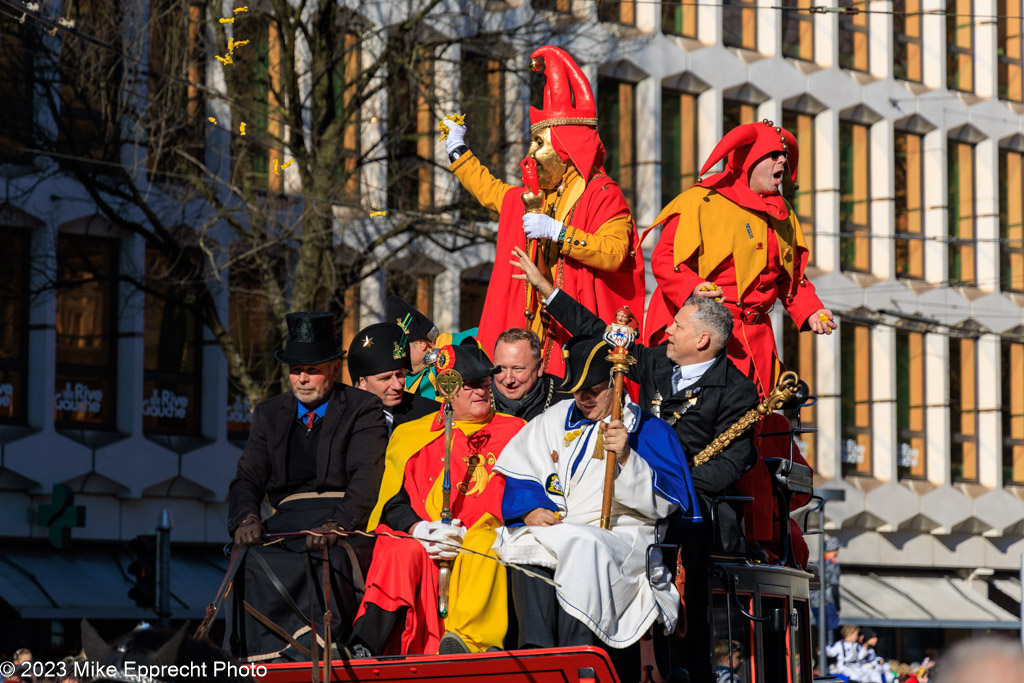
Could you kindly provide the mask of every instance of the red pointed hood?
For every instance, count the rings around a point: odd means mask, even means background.
[[[545,83],[542,109],[530,107],[531,134],[547,127],[552,127],[552,141],[556,150],[563,158],[568,157],[587,180],[603,164],[605,150],[596,129],[597,124],[596,105],[590,83],[578,65],[567,52],[554,46],[544,45],[531,54],[530,69],[540,71],[542,57],[545,76]]]
[[[763,195],[752,191],[748,184],[748,174],[752,165],[772,152],[787,151],[787,163],[792,179],[796,180],[799,151],[796,138],[784,128],[774,126],[770,121],[740,125],[728,132],[716,146],[700,171],[702,176],[721,159],[728,155],[725,171],[697,183],[702,186],[713,188],[733,202],[751,210],[764,212],[777,219],[784,220],[788,217],[788,208],[781,194]]]

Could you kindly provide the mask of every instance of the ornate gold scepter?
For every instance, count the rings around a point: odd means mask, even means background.
[[[708,446],[695,456],[692,462],[692,467],[702,465],[718,455],[733,441],[760,420],[777,410],[797,393],[799,386],[799,377],[794,371],[787,371],[781,375],[776,386],[766,399],[745,414],[735,423],[715,438]]]
[[[613,389],[611,403],[611,421],[621,420],[622,402],[624,387],[624,378],[630,364],[637,362],[630,355],[627,349],[636,338],[636,330],[629,324],[634,317],[627,305],[616,312],[615,323],[606,328],[604,340],[613,348],[605,358],[612,363]],[[614,489],[614,478],[617,461],[614,453],[605,452],[606,465],[600,528],[607,530],[611,529],[611,511]]]
[[[526,213],[543,213],[545,198],[539,186],[537,164],[536,160],[530,157],[526,157],[521,162],[522,178],[524,186],[527,191],[520,196]],[[533,311],[532,301],[533,291],[532,285],[528,280],[525,284],[526,288],[526,297],[524,314],[527,329],[531,326]],[[537,239],[527,240],[525,251],[529,254],[529,258],[536,264]]]
[[[444,427],[444,451],[443,466],[441,523],[450,524],[452,519],[450,498],[451,490],[451,456],[454,422],[454,414],[451,402],[463,386],[462,376],[453,367],[438,373],[436,380],[436,387],[444,400],[442,408]],[[438,588],[439,592],[438,612],[441,617],[445,619],[448,615],[449,588],[452,560],[442,560],[439,564]]]

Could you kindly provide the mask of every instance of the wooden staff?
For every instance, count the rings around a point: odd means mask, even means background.
[[[454,414],[451,402],[464,384],[461,375],[452,368],[438,373],[436,380],[437,388],[444,399],[442,410],[444,425],[444,451],[443,466],[441,523],[450,524],[452,519],[450,498],[451,490],[451,455],[454,425]],[[439,615],[443,618],[448,617],[449,589],[452,560],[443,560],[439,563],[438,592],[439,598],[438,607]]]
[[[630,364],[637,362],[630,355],[627,348],[635,339],[636,331],[629,324],[633,316],[627,305],[616,313],[615,324],[608,326],[603,339],[613,348],[605,358],[612,363],[612,379],[613,383],[610,418],[612,422],[622,419],[622,402],[624,387],[624,378]],[[611,510],[614,492],[614,479],[617,462],[615,453],[605,452],[606,466],[600,527],[608,531],[611,527]]]
[[[766,399],[745,414],[735,423],[719,435],[693,459],[692,468],[704,464],[719,454],[732,442],[759,421],[779,408],[793,397],[799,389],[799,379],[796,373],[792,371],[787,371],[781,375],[777,385]]]

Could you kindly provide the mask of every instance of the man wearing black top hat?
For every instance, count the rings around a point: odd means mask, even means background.
[[[405,390],[405,378],[411,369],[407,336],[396,323],[382,322],[367,327],[357,333],[350,345],[347,360],[350,377],[354,386],[377,396],[383,402],[385,418],[388,424],[389,434],[399,425],[438,411],[440,404]]]
[[[397,324],[407,336],[411,368],[406,377],[406,390],[429,399],[437,398],[434,384],[435,371],[432,365],[425,363],[424,359],[427,353],[432,350],[439,334],[438,328],[428,317],[395,295],[389,295],[385,302],[385,321]]]
[[[313,562],[312,576],[320,577],[320,552],[305,553],[330,548],[333,633],[339,641],[346,639],[357,606],[349,558],[363,553],[368,561],[370,547],[366,540],[347,536],[347,543],[332,531],[364,529],[381,481],[388,431],[379,397],[335,382],[344,352],[337,349],[333,313],[303,312],[286,315],[289,335],[285,349],[274,353],[277,360],[288,365],[291,391],[263,401],[255,407],[250,434],[228,493],[228,530],[237,545],[250,546],[249,555],[232,591],[235,607],[228,620],[226,643],[239,658],[303,657],[251,613],[258,612],[303,642],[310,642],[306,627],[310,606],[319,599],[310,594],[307,562]],[[266,533],[299,532],[307,530],[315,532],[265,547],[259,545]],[[261,504],[265,496],[276,511],[261,521]]]

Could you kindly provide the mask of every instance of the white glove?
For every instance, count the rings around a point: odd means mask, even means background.
[[[544,239],[555,240],[563,229],[563,223],[545,214],[539,213],[525,213],[523,220],[523,226],[526,237],[532,239]]]
[[[445,140],[446,152],[449,155],[458,148],[465,144],[466,127],[455,122],[447,118],[443,124],[449,128],[447,139]]]
[[[439,521],[421,521],[414,526],[411,535],[421,543],[429,556],[435,560],[450,560],[455,559],[462,544],[466,531],[460,519],[453,519],[449,525]]]

